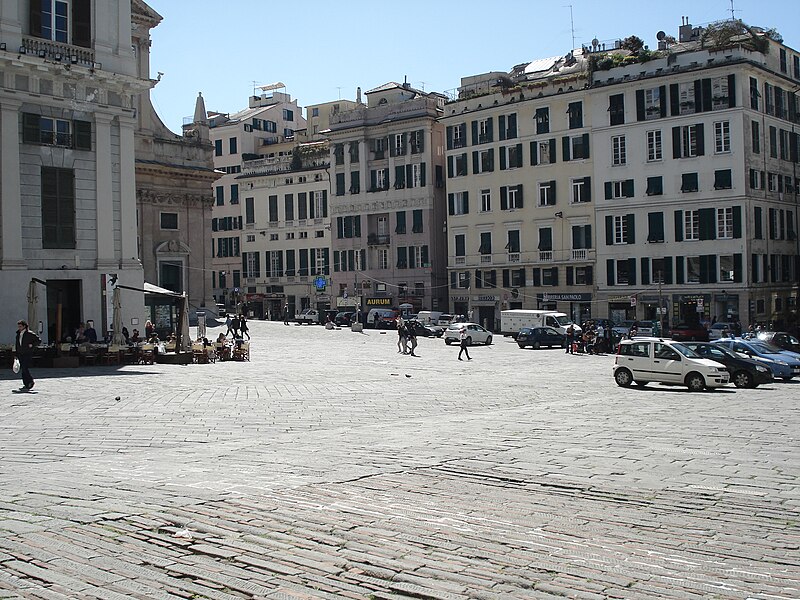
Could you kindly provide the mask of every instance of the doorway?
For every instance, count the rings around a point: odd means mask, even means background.
[[[81,284],[81,280],[48,280],[46,284],[47,294],[47,337],[48,343],[58,343],[72,337],[82,320]],[[33,329],[39,325],[29,324]]]
[[[168,262],[164,261],[159,263],[159,285],[164,288],[179,294],[183,294],[183,270],[181,262]]]

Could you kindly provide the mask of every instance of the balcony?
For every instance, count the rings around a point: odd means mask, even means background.
[[[390,241],[390,236],[387,234],[376,234],[372,233],[368,235],[367,242],[369,246],[384,245],[389,245]]]
[[[507,261],[511,263],[516,263],[520,261],[520,253],[516,252],[517,253],[508,253],[507,257]]]
[[[480,263],[483,264],[491,264],[492,262],[492,255],[490,254],[485,254],[480,256]]]
[[[25,54],[33,56],[38,56],[52,61],[61,62],[65,64],[77,64],[91,68],[101,68],[94,61],[94,52],[90,49],[38,38],[23,37],[20,49],[24,48]]]
[[[457,256],[456,255],[454,264],[457,265],[465,265],[466,263],[466,257],[464,256]]]
[[[553,250],[540,250],[538,253],[538,258],[539,262],[553,262]]]
[[[583,261],[587,260],[587,249],[571,249],[571,259],[574,261]]]

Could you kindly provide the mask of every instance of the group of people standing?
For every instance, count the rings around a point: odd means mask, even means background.
[[[231,335],[235,338],[243,338],[246,334],[248,341],[252,338],[249,333],[249,328],[244,314],[239,315],[227,316],[226,323],[227,330],[226,335]]]
[[[414,352],[418,344],[416,333],[414,330],[413,324],[403,320],[402,318],[398,318],[397,323],[398,340],[397,345],[398,349],[398,353],[407,354],[417,357],[418,355]]]
[[[566,334],[567,341],[566,354],[572,354],[576,353],[597,354],[608,352],[611,347],[611,340],[612,330],[601,323],[596,323],[593,321],[586,321],[582,327],[582,331],[578,330],[572,323],[567,327]]]

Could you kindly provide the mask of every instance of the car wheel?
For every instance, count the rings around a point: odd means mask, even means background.
[[[646,386],[649,382],[649,381],[636,380],[635,383],[638,387],[642,387]]]
[[[445,340],[445,344],[447,345],[451,345],[452,341],[451,339],[447,338]]]
[[[540,343],[537,341],[536,340],[533,344],[533,348],[538,350],[540,347]]]
[[[633,379],[630,371],[624,368],[620,368],[615,372],[614,377],[617,384],[621,387],[629,387],[633,383]]]
[[[521,349],[523,349],[527,346],[524,344],[518,344]]]
[[[737,388],[748,388],[755,387],[753,384],[753,378],[748,372],[744,371],[736,371],[733,376],[733,382]]]
[[[492,336],[488,336],[486,340],[485,345],[491,345],[492,343]]]
[[[785,377],[782,377],[783,381],[787,382],[793,379],[793,376],[789,376]]]
[[[703,378],[699,373],[694,372],[686,375],[685,383],[690,391],[695,392],[703,391],[705,388],[705,382]]]
[[[472,340],[471,336],[467,336],[465,341],[467,346],[471,346],[472,344]]]

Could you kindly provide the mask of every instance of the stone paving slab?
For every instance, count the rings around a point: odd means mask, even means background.
[[[472,361],[457,362],[457,349],[435,339],[420,339],[419,359],[396,353],[396,335],[252,322],[252,362],[178,366],[162,365],[37,370],[36,394],[0,394],[0,598],[289,598],[800,598],[800,412],[800,383],[777,383],[754,390],[727,389],[699,394],[652,384],[643,389],[619,389],[612,380],[610,356],[566,356],[558,350],[520,350],[512,340],[497,338],[492,346],[471,348]],[[9,371],[0,375],[0,389],[17,387]]]

